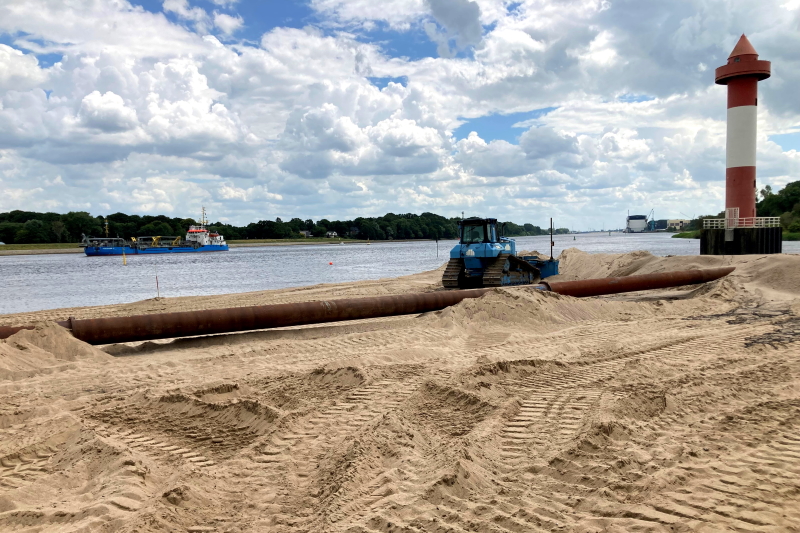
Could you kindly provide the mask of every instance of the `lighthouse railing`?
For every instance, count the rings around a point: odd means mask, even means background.
[[[732,218],[710,219],[704,219],[703,224],[703,229],[721,229],[744,228],[757,228],[776,227],[780,226],[780,217],[747,217],[745,218]]]

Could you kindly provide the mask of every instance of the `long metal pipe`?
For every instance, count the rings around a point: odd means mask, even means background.
[[[736,267],[720,267],[718,268],[667,272],[652,274],[622,277],[615,277],[564,282],[555,282],[547,283],[551,291],[561,294],[576,297],[586,297],[664,288],[703,283],[721,278],[734,271]]]
[[[224,333],[360,319],[420,313],[438,310],[454,305],[468,298],[478,298],[494,288],[445,291],[388,296],[344,299],[221,309],[89,319],[69,319],[58,323],[71,331],[76,338],[91,344],[106,344]],[[696,284],[718,279],[733,271],[734,267],[727,267],[604,279],[543,283],[535,288],[578,297],[592,296]],[[32,329],[33,325],[20,327],[0,327],[0,338],[5,338],[22,329]]]

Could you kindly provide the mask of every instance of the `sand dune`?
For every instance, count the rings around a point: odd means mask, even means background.
[[[0,531],[437,532],[797,531],[800,527],[800,344],[800,256],[656,257],[644,252],[621,255],[586,254],[574,249],[563,252],[561,280],[612,276],[734,264],[738,269],[728,278],[703,286],[580,300],[525,288],[502,289],[436,313],[319,326],[93,348],[46,320],[130,314],[437,290],[440,270],[396,279],[233,295],[144,301],[132,304],[0,316],[1,324],[40,323],[0,343]]]

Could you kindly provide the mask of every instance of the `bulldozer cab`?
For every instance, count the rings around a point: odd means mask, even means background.
[[[499,242],[496,219],[469,218],[461,221],[460,226],[461,244],[497,243]]]

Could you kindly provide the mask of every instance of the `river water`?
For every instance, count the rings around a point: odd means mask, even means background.
[[[82,254],[0,256],[0,314],[59,308],[126,303],[156,297],[156,273],[161,297],[223,294],[401,276],[437,268],[448,259],[448,253],[457,241],[441,241],[437,243],[429,241],[391,243],[298,245],[231,248],[230,252],[127,256],[127,266],[122,266],[122,257],[87,257]],[[646,249],[655,255],[695,255],[699,253],[699,239],[673,239],[666,233],[643,234],[596,233],[555,236],[554,256],[572,246],[590,253],[621,253]],[[517,238],[517,250],[535,250],[549,255],[548,236]],[[800,253],[800,242],[784,242],[784,253]]]

